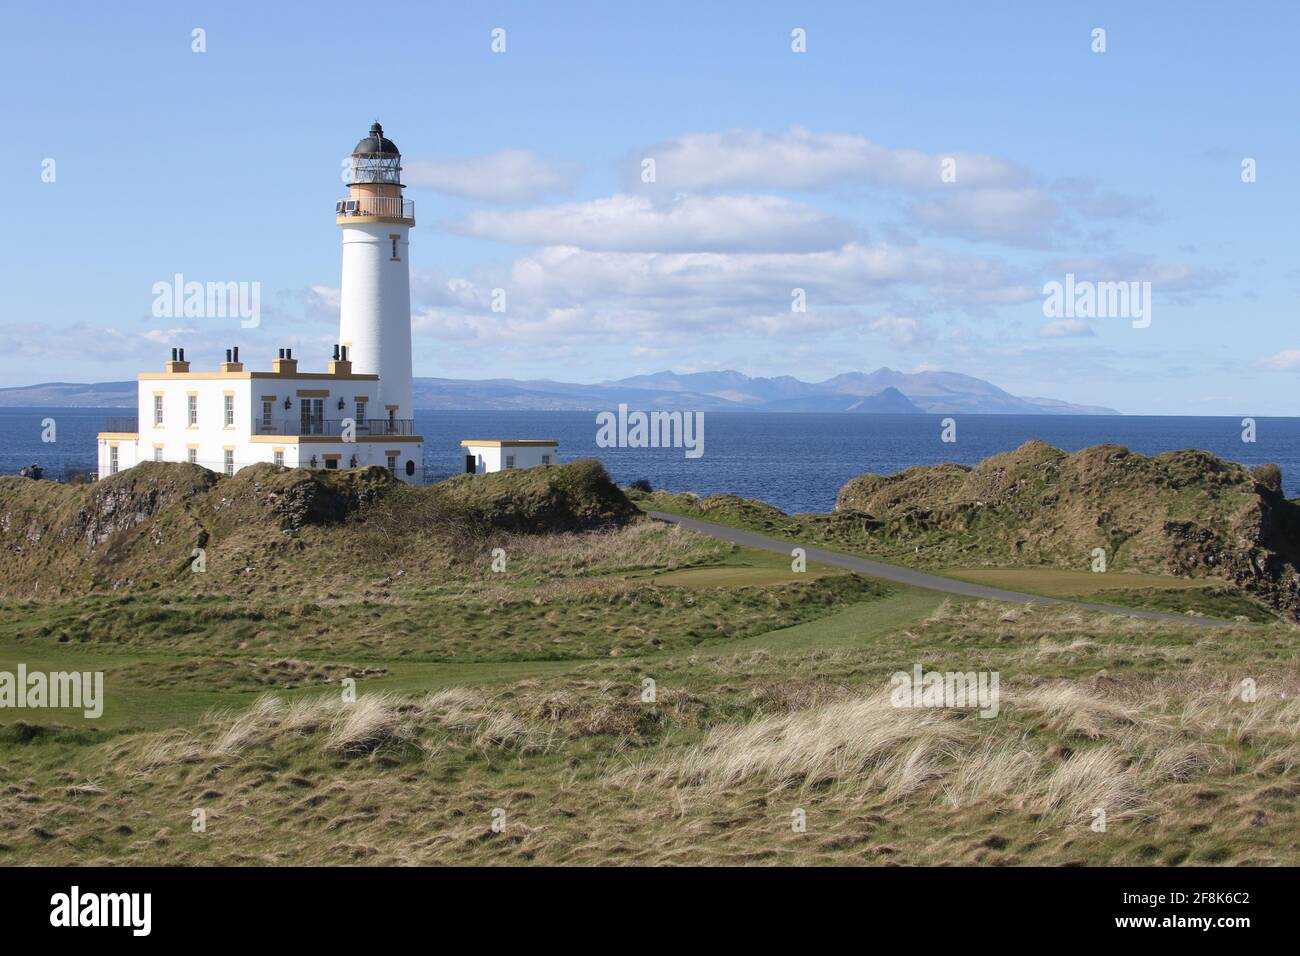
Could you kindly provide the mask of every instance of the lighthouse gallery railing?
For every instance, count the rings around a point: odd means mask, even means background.
[[[360,436],[398,436],[415,434],[414,419],[393,419],[331,420],[310,418],[306,420],[296,420],[287,424],[267,424],[259,421],[257,428],[258,434],[313,435],[339,437],[343,435],[345,424],[350,422],[353,427],[353,434]]]
[[[414,202],[400,197],[385,197],[364,196],[344,199],[336,201],[336,216],[341,218],[369,216],[388,218],[414,219]]]

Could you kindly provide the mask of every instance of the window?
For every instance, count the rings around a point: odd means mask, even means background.
[[[154,426],[163,426],[163,395],[153,395],[153,406]]]
[[[541,463],[544,465],[551,465],[551,455],[547,454],[543,454],[541,458]]]
[[[187,449],[187,461],[191,464],[197,464],[197,449],[192,447]]]
[[[387,455],[386,458],[388,470],[395,474],[397,465],[397,456],[393,455]]]
[[[301,434],[323,434],[323,399],[302,398],[300,402],[300,414]]]
[[[413,460],[408,459],[405,466],[405,472],[408,477],[414,476],[415,472],[415,465]]]
[[[515,469],[515,456],[511,455],[507,455],[505,458],[505,469]]]
[[[358,428],[361,428],[365,421],[366,411],[366,401],[358,400],[355,405],[355,421],[357,422]]]
[[[391,261],[400,261],[400,258],[398,254],[398,246],[399,236],[390,235],[391,247]]]
[[[119,470],[119,450],[117,446],[110,446],[110,452],[109,473],[113,475],[117,474]]]
[[[163,449],[160,447],[155,447],[153,450],[153,460],[156,462],[163,462]]]
[[[224,468],[226,475],[230,476],[234,474],[234,451],[230,449],[226,449],[224,452]]]
[[[282,450],[278,450],[273,453],[273,462],[276,467],[284,467],[284,453]]]
[[[197,425],[197,395],[189,395],[187,398],[187,404],[188,426],[193,427]]]
[[[224,395],[224,425],[231,428],[234,424],[234,395]]]
[[[272,429],[273,401],[262,400],[261,427],[263,432],[269,433]]]

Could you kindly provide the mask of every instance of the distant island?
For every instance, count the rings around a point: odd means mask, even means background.
[[[847,372],[813,384],[790,376],[752,377],[736,371],[681,373],[668,371],[593,384],[566,383],[549,380],[414,378],[413,387],[415,408],[438,410],[511,410],[580,411],[609,409],[621,403],[644,409],[676,409],[718,412],[822,412],[896,414],[1120,415],[1119,411],[1106,407],[1079,405],[1048,398],[1016,396],[976,377],[947,371],[901,372],[883,367],[870,373]],[[136,404],[137,383],[127,381],[84,384],[58,382],[0,389],[0,406],[77,407],[124,407]]]

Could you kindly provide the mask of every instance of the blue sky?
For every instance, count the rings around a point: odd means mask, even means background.
[[[159,365],[173,344],[204,366],[233,344],[258,368],[286,344],[311,365],[336,337],[339,234],[332,218],[342,160],[376,117],[401,148],[418,222],[411,239],[416,374],[600,381],[663,369],[725,369],[819,380],[847,370],[943,368],[984,377],[1013,392],[1153,414],[1294,415],[1300,364],[1300,260],[1292,234],[1300,197],[1300,125],[1295,122],[1297,6],[1287,3],[932,3],[378,4],[311,4],[65,4],[10,3],[0,49],[9,209],[0,249],[6,288],[0,319],[0,384],[120,379]],[[261,283],[261,326],[242,330],[234,319],[155,319],[151,286],[178,273],[190,280]],[[1042,286],[1072,273],[1080,280],[1151,282],[1151,325],[1138,329],[1126,318],[1054,320],[1044,315]],[[1255,159],[1258,181],[1242,183],[1242,159]],[[791,311],[791,289],[805,289],[807,311]],[[791,51],[793,29],[806,30],[807,53]],[[193,28],[206,30],[206,53],[191,51]],[[641,182],[643,159],[656,159],[656,182]],[[506,52],[492,53],[492,29],[505,29]],[[1091,51],[1095,27],[1106,29],[1106,52]],[[938,175],[945,158],[955,159],[956,183]],[[505,312],[491,310],[493,289],[505,289]],[[43,160],[55,160],[55,182],[42,182]]]

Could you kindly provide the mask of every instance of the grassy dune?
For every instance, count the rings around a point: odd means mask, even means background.
[[[47,538],[74,527],[63,548],[13,558],[0,611],[0,669],[104,670],[108,694],[103,719],[88,721],[69,711],[0,710],[0,864],[517,864],[521,863],[1296,864],[1300,858],[1300,676],[1295,627],[1267,614],[1254,626],[1210,628],[1061,608],[957,601],[816,566],[795,574],[787,561],[637,518],[602,474],[587,468],[525,474],[524,506],[511,513],[507,478],[457,480],[453,489],[338,488],[284,474],[213,480],[185,474],[188,489],[160,494],[175,477],[97,488],[105,500],[158,509],[86,543],[87,498],[42,500]],[[888,699],[892,673],[925,670],[999,673],[1001,696],[996,718],[960,708],[897,708]],[[1134,576],[1085,596],[1108,601],[1156,594],[1214,601],[1214,589]],[[0,535],[10,550],[31,536],[35,518],[0,499]],[[34,594],[32,572],[61,564],[92,566]],[[1095,579],[1057,570],[1035,586],[1079,593]],[[195,573],[184,562],[198,530],[206,531],[207,571]],[[249,524],[270,508],[288,524]],[[355,681],[357,700],[345,700],[343,680]]]
[[[1228,633],[1057,609],[945,604],[920,621],[831,650],[754,650],[595,661],[499,685],[406,694],[383,693],[362,680],[355,705],[331,695],[267,695],[238,710],[210,714],[193,726],[88,739],[79,731],[55,732],[5,746],[6,798],[0,808],[0,842],[5,862],[368,863],[1165,863],[1295,863],[1300,857],[1300,679],[1292,632],[1278,625]],[[1004,681],[1000,715],[988,720],[962,710],[894,708],[886,698],[889,674],[919,661],[929,668],[997,669]],[[1241,700],[1241,680],[1250,675],[1259,689],[1254,703]],[[194,809],[207,812],[207,832],[190,829]],[[640,700],[647,676],[657,684],[654,703]],[[1098,808],[1106,813],[1105,832],[1092,830]],[[803,833],[790,826],[799,809],[808,823]]]

